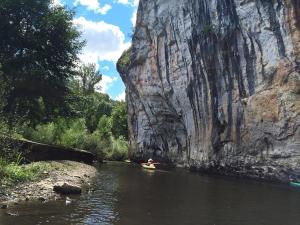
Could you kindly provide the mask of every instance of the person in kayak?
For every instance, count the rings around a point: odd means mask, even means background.
[[[149,160],[148,158],[147,166],[149,166],[154,165],[154,161],[150,158]]]

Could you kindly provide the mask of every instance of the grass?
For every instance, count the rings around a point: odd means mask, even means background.
[[[33,181],[37,180],[43,176],[44,172],[49,170],[49,164],[46,162],[39,162],[26,165],[19,165],[18,163],[14,162],[9,162],[3,158],[0,158],[0,184],[3,185],[12,185],[18,183],[29,181]]]

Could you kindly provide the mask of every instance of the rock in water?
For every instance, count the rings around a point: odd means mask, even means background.
[[[71,199],[67,197],[65,201],[65,204],[68,205],[72,203],[72,200]]]
[[[118,68],[127,87],[126,93],[129,109],[130,154],[132,159],[145,160],[150,157],[204,171],[274,180],[287,181],[291,178],[299,178],[300,152],[300,0],[287,1],[255,0],[158,0],[154,1],[140,0],[132,48],[118,61]]]
[[[6,204],[1,204],[0,207],[0,209],[7,209],[8,207],[8,205]]]
[[[63,183],[65,184],[58,184],[53,187],[53,190],[58,193],[61,194],[67,195],[68,194],[81,194],[82,190],[81,187],[75,186],[76,185],[71,185],[67,183]]]

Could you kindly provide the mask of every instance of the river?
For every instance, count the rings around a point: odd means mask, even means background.
[[[94,225],[293,225],[300,224],[300,190],[283,185],[271,184],[253,181],[219,177],[202,176],[178,169],[173,171],[149,171],[142,169],[137,165],[121,163],[108,163],[99,167],[99,174],[96,179],[94,192],[77,197],[71,197],[72,202],[67,205],[65,200],[42,203],[38,202],[27,202],[12,206],[6,210],[0,210],[0,225],[36,225],[40,224],[61,225],[77,225],[81,224]]]

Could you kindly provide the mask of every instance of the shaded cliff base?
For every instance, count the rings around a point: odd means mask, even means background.
[[[12,185],[0,188],[0,207],[7,207],[7,205],[22,201],[38,200],[42,202],[61,199],[63,196],[57,193],[53,190],[54,186],[61,185],[65,183],[73,187],[79,188],[82,192],[86,192],[90,189],[93,179],[96,175],[97,171],[95,167],[81,163],[77,162],[69,161],[49,161],[45,162],[41,162],[45,165],[45,170],[40,178],[34,181],[27,182],[18,184],[16,186]],[[36,163],[25,165],[25,166],[29,167]]]
[[[218,163],[211,162],[211,164],[206,166],[202,166],[192,165],[187,168],[192,172],[196,172],[205,174],[218,175],[233,177],[240,178],[252,179],[257,180],[268,182],[283,183],[287,184],[292,181],[300,181],[299,176],[295,169],[284,168],[261,165],[245,165],[241,166],[240,164],[233,164],[229,166],[225,166],[217,164]]]
[[[259,162],[255,163],[248,161],[250,159],[243,158],[245,159],[237,158],[232,157],[230,162],[226,163],[212,160],[209,164],[205,163],[194,162],[190,162],[190,164],[184,163],[179,163],[165,158],[155,157],[148,155],[139,156],[137,155],[132,155],[130,159],[133,162],[137,163],[141,163],[146,161],[150,158],[154,159],[154,161],[161,163],[160,166],[161,169],[165,169],[184,168],[194,173],[209,175],[225,176],[243,179],[249,179],[256,180],[264,182],[281,183],[287,184],[292,181],[300,181],[300,166],[297,160],[294,159],[294,162],[290,163],[288,168],[286,162],[281,162],[277,164],[274,162],[269,162],[268,166],[266,166],[265,162]],[[292,160],[288,158],[284,160]]]

